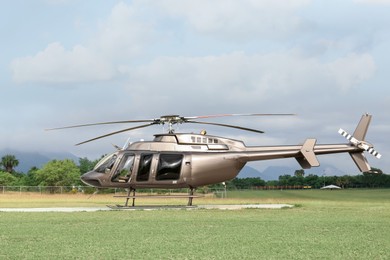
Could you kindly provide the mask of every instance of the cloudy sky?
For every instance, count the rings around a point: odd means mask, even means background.
[[[352,133],[362,114],[367,112],[374,115],[367,138],[383,156],[381,160],[368,156],[371,165],[390,172],[389,156],[390,110],[390,0],[350,0],[338,1],[292,0],[288,1],[244,0],[200,0],[194,1],[172,0],[118,1],[72,0],[42,0],[28,1],[16,0],[0,2],[0,69],[1,107],[0,150],[6,148],[31,151],[68,151],[80,157],[96,158],[113,150],[111,144],[121,145],[130,137],[132,141],[151,139],[153,134],[164,130],[159,126],[121,134],[80,146],[74,144],[96,136],[131,126],[127,125],[104,126],[56,131],[43,131],[47,128],[87,123],[134,119],[156,118],[165,114],[188,116],[227,113],[297,113],[295,117],[249,118],[224,118],[217,121],[265,130],[264,135],[214,127],[207,127],[208,133],[242,139],[248,145],[300,144],[307,138],[317,138],[319,143],[339,143],[345,141],[337,132],[340,127]],[[349,155],[320,156],[320,162],[332,164],[345,171],[357,171]],[[261,170],[272,165],[299,166],[293,159],[258,162],[251,165]],[[183,125],[177,131],[200,131],[203,127]]]

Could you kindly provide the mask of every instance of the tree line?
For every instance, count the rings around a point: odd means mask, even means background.
[[[42,168],[32,167],[26,174],[15,171],[15,167],[19,165],[18,159],[13,155],[6,155],[1,158],[0,165],[0,186],[76,186],[83,185],[80,179],[81,175],[93,169],[100,159],[97,159],[92,161],[86,158],[79,158],[78,164],[73,161],[68,159],[62,160],[52,160],[45,164]],[[373,172],[367,172],[353,176],[349,175],[339,176],[321,176],[310,174],[306,176],[303,169],[296,170],[293,175],[287,174],[279,176],[278,180],[266,181],[260,178],[236,178],[225,183],[227,189],[247,189],[268,186],[310,186],[313,188],[320,188],[324,186],[332,184],[337,185],[343,188],[370,188],[377,187],[390,188],[390,175],[384,173],[379,169],[373,168]],[[212,187],[221,188],[222,184],[210,186]]]
[[[236,178],[227,184],[231,187],[242,189],[247,189],[268,186],[291,187],[300,187],[309,186],[312,188],[320,188],[331,184],[336,185],[342,188],[390,188],[390,175],[383,173],[380,169],[374,168],[372,172],[366,172],[356,175],[332,176],[320,176],[312,174],[305,176],[304,170],[296,170],[294,175],[287,174],[279,176],[278,180],[265,181],[260,178]]]
[[[93,169],[93,168],[100,159],[92,161],[86,158],[79,158],[78,165],[72,160],[67,159],[63,160],[52,160],[45,164],[42,168],[33,167],[25,174],[14,170],[19,164],[19,160],[13,155],[8,155],[2,156],[0,163],[0,186],[76,186],[83,185],[80,179],[81,175]]]

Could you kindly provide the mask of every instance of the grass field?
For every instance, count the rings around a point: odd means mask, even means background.
[[[0,212],[0,259],[194,259],[341,259],[390,259],[390,190],[346,190],[334,191],[312,190],[293,191],[250,191],[228,192],[228,199],[219,199],[208,197],[194,200],[195,204],[285,203],[297,205],[291,209],[251,209],[231,211],[221,210],[197,210],[113,211],[62,213],[57,212],[35,213]],[[108,195],[97,195],[89,198],[85,195],[0,194],[0,207],[55,207],[78,206],[103,206],[107,204],[117,204],[124,201]],[[186,204],[185,199],[145,199],[138,201],[138,205],[145,204]]]

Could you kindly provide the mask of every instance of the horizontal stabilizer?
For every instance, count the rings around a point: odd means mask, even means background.
[[[303,169],[309,169],[312,167],[317,167],[320,165],[318,161],[314,152],[314,147],[316,143],[316,139],[307,139],[303,145],[300,151],[302,157],[296,157],[296,159]]]

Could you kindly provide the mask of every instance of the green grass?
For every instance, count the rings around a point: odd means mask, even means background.
[[[264,191],[228,192],[229,199],[218,199],[206,198],[195,200],[196,204],[213,203],[227,204],[232,203],[286,203],[301,205],[292,209],[272,210],[251,209],[234,211],[222,210],[200,210],[112,211],[65,213],[22,213],[0,212],[0,259],[124,259],[309,259],[390,259],[390,190],[350,190],[334,191],[302,190],[300,191]],[[53,205],[57,207],[64,205],[102,205],[107,202],[118,203],[118,199],[113,199],[105,195],[83,204],[83,197],[68,195],[69,199],[53,202],[53,198],[63,198],[59,196],[50,197],[45,195],[42,203],[37,203],[38,199],[32,199],[32,205]],[[17,204],[26,202],[15,195],[7,198]],[[145,200],[139,203],[167,204],[166,201]],[[184,203],[182,199],[170,203]],[[4,202],[0,194],[1,208]]]

